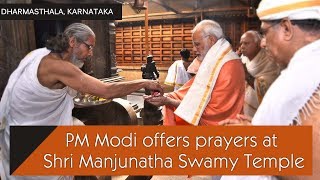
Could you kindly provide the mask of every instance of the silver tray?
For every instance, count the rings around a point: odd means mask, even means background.
[[[93,100],[89,98],[85,98],[75,97],[73,100],[75,105],[78,106],[83,107],[94,106],[99,105],[106,104],[112,101],[112,99],[100,100]]]

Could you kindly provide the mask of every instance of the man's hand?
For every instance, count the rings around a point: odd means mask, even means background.
[[[229,126],[242,126],[240,125],[245,126],[252,125],[251,123],[252,117],[247,116],[240,114],[238,114],[236,118],[237,119],[227,119],[219,122],[218,125]]]
[[[162,94],[158,92],[154,92],[150,95],[144,95],[144,100],[154,105],[159,107],[160,106],[166,105],[174,107],[178,107],[180,105],[181,101],[179,100],[177,100],[168,96],[168,94]]]
[[[151,90],[151,91],[160,92],[158,93],[162,96],[164,94],[163,89],[158,80],[146,80],[146,83],[145,88]]]
[[[148,96],[144,96],[144,99],[151,104],[159,107],[160,106],[166,105],[168,103],[167,98],[167,97],[161,95],[153,96],[155,95],[150,95]]]
[[[237,114],[236,118],[240,120],[251,122],[252,121],[252,117],[244,115],[245,114]]]

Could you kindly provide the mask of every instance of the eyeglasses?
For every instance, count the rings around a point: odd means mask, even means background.
[[[266,22],[271,24],[272,25],[264,29],[261,28],[260,30],[260,34],[261,34],[263,39],[264,37],[265,39],[266,35],[271,27],[273,27],[279,24],[281,21],[270,21]]]
[[[93,50],[93,45],[90,45],[85,42],[86,41],[80,40],[80,42],[84,44],[89,50]]]

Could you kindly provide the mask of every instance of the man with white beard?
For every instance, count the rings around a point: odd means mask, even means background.
[[[16,126],[20,125],[29,126],[36,126],[47,125],[45,126],[73,125],[72,110],[74,106],[71,88],[80,92],[90,94],[108,99],[124,96],[142,88],[145,88],[158,91],[162,94],[163,90],[157,81],[143,79],[126,82],[108,83],[104,83],[99,80],[84,73],[78,68],[82,65],[84,60],[93,55],[93,48],[95,44],[95,34],[89,27],[81,23],[74,23],[67,27],[64,33],[48,41],[46,47],[32,51],[22,60],[17,68],[10,77],[0,103],[0,117],[1,129],[0,133],[1,157],[0,169],[1,179],[9,179],[13,180],[28,179],[46,179],[50,180],[61,179],[72,179],[72,177],[49,177],[11,176],[9,172],[10,133],[10,126]]]
[[[146,97],[147,101],[157,106],[165,105],[162,112],[164,116],[164,125],[217,125],[219,121],[223,120],[227,118],[236,117],[236,114],[242,112],[244,100],[245,83],[244,78],[244,71],[239,57],[232,49],[231,45],[224,37],[222,29],[217,22],[210,20],[203,20],[195,26],[192,31],[193,49],[197,55],[197,59],[201,64],[195,63],[191,64],[191,69],[198,70],[195,77],[192,78],[179,89],[164,96],[152,96]],[[197,65],[201,67],[192,67]]]

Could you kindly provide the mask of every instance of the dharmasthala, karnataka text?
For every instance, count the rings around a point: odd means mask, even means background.
[[[113,15],[113,10],[110,8],[68,8],[67,11],[67,15]]]
[[[1,15],[65,15],[64,11],[62,9],[58,8],[57,9],[53,8],[1,8]]]

